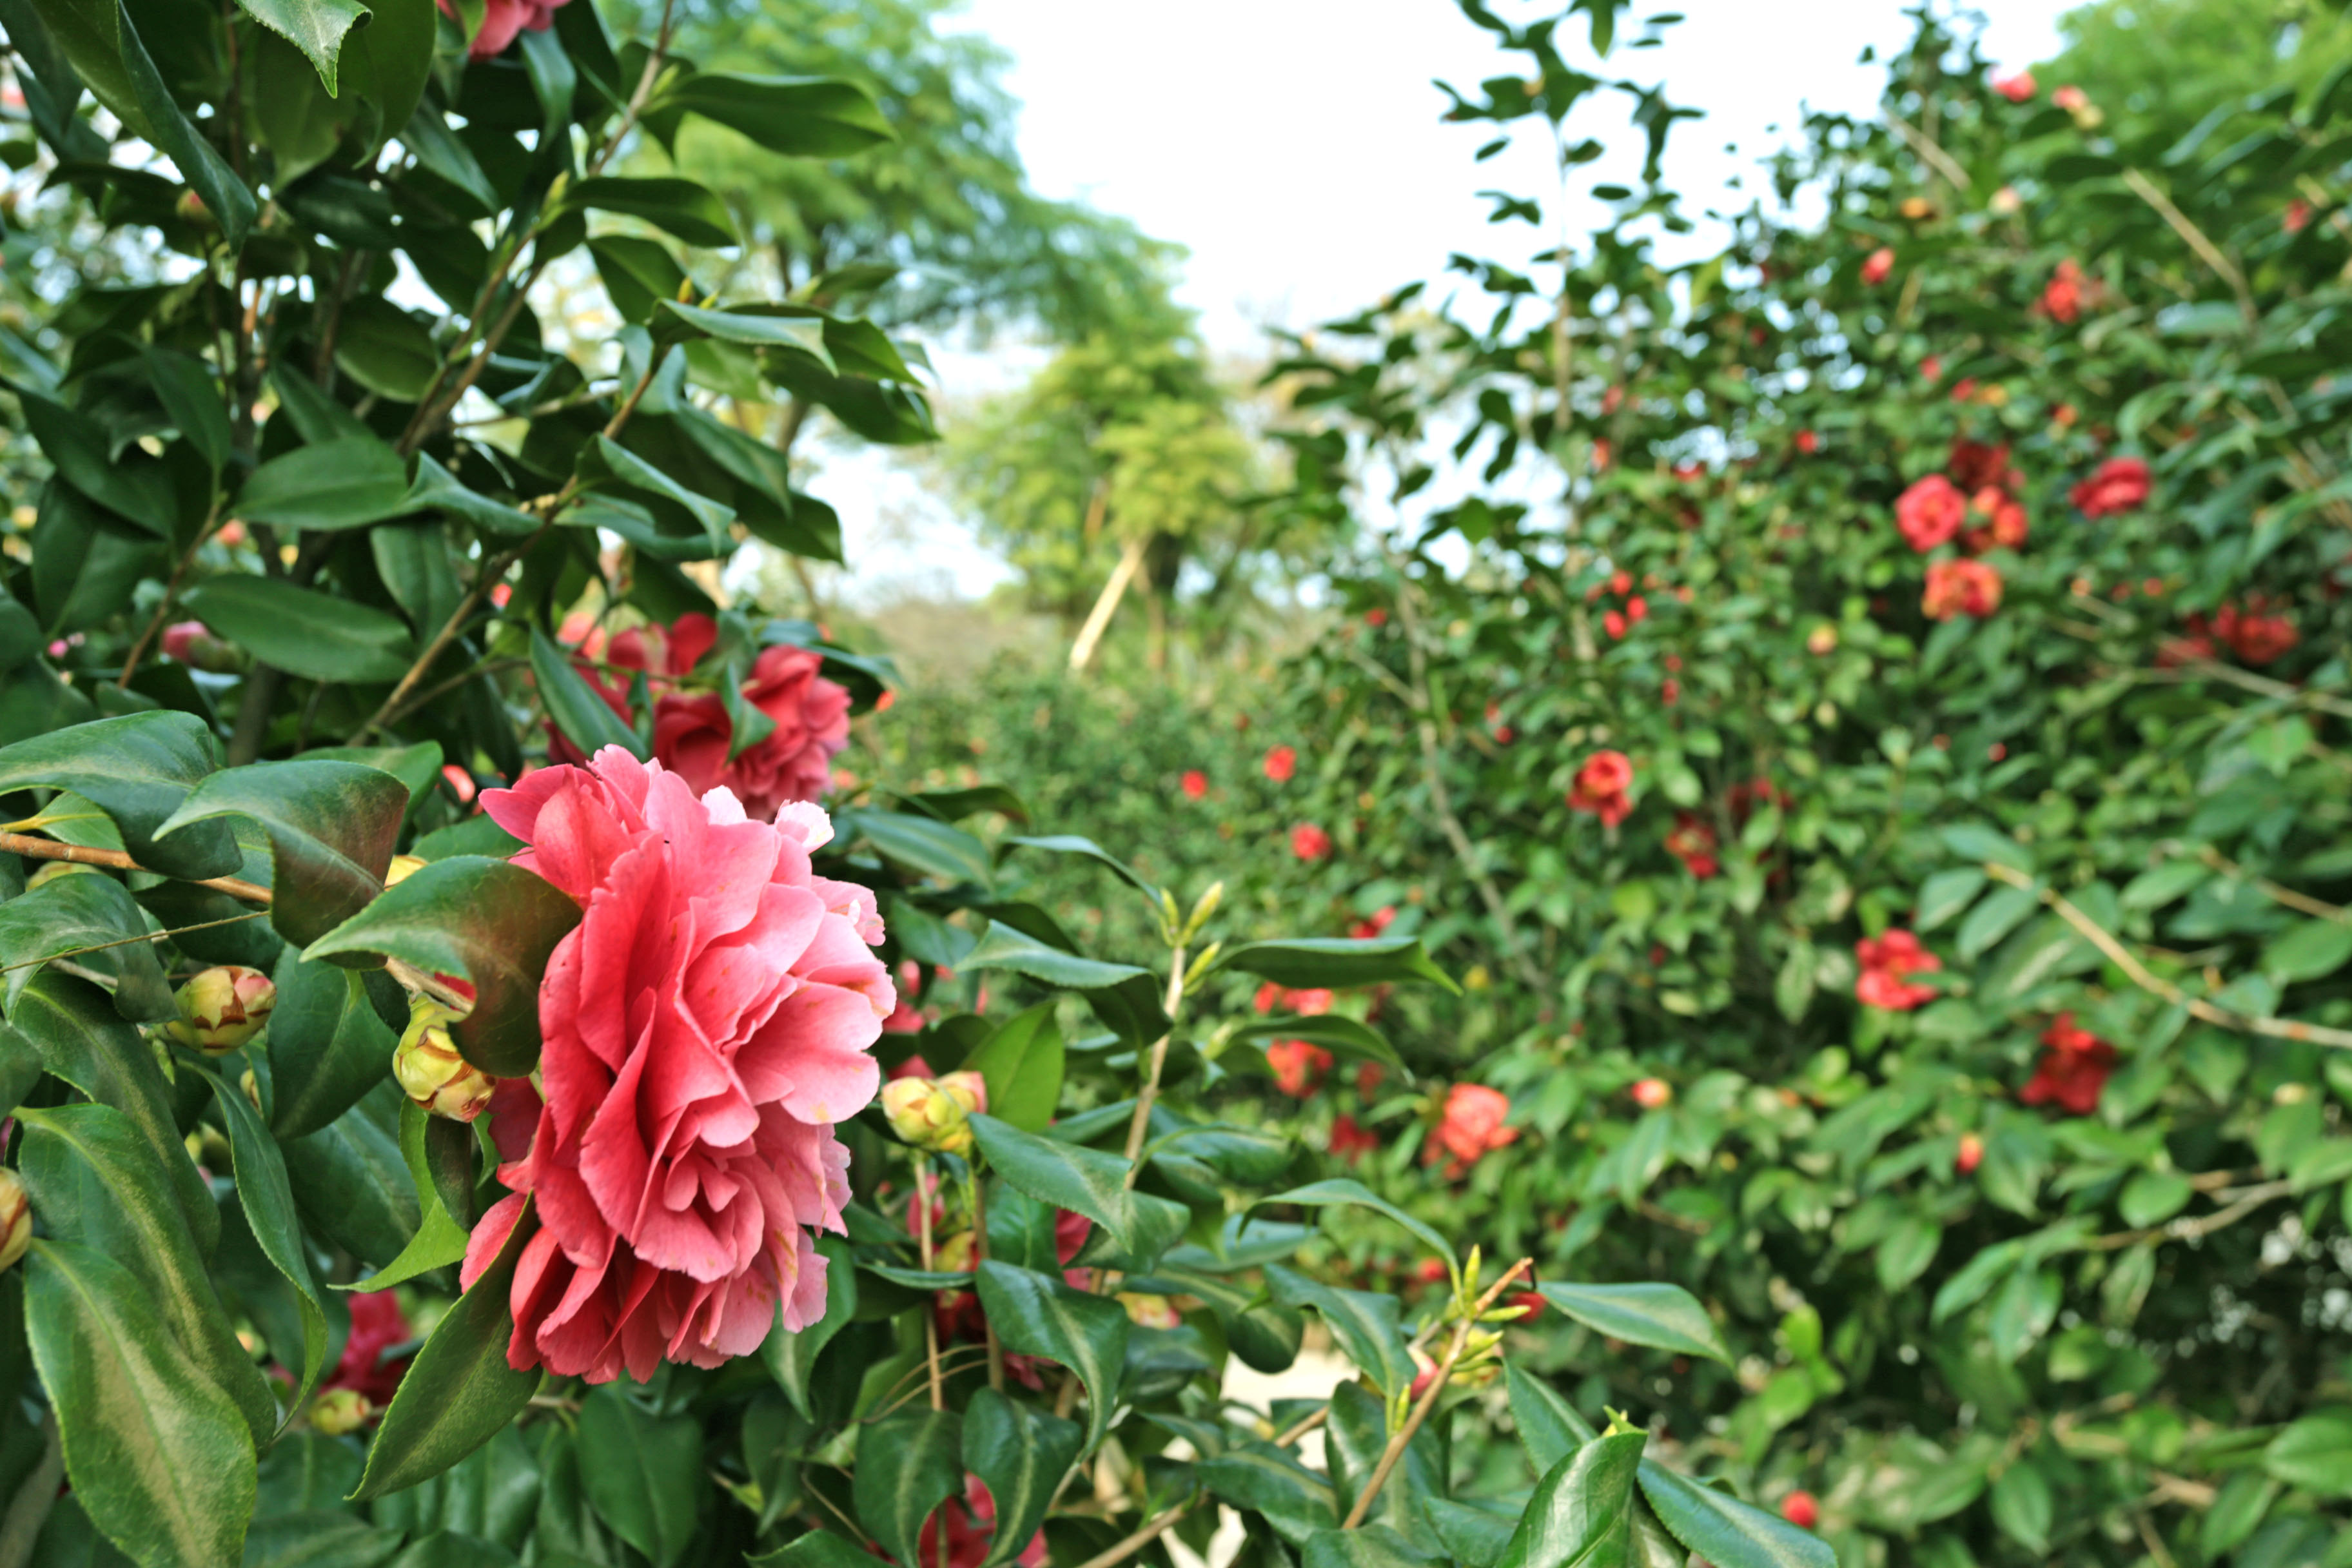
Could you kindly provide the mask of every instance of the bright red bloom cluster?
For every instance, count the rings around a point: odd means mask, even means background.
[[[774,723],[772,732],[729,761],[734,727],[717,692],[690,693],[679,688],[718,641],[718,627],[709,616],[692,612],[667,627],[629,628],[605,640],[583,628],[577,641],[589,659],[601,654],[608,668],[646,672],[653,695],[654,756],[698,794],[726,786],[753,818],[771,821],[786,803],[818,800],[831,782],[831,759],[847,745],[850,697],[845,689],[821,675],[822,656],[809,649],[781,646],[762,649],[740,689],[741,698]],[[607,679],[583,660],[574,667],[623,721],[632,721],[629,685],[622,679]],[[586,760],[550,722],[548,750],[551,762],[577,764]]]
[[[1928,566],[1921,610],[1931,620],[1945,621],[1964,614],[1979,619],[1991,616],[2001,603],[2003,582],[1997,569],[1986,563],[1971,559],[1934,562]]]
[[[1319,1016],[1328,1012],[1334,1001],[1334,992],[1326,988],[1287,989],[1268,981],[1258,987],[1254,998],[1255,1010],[1263,1015],[1278,1009],[1304,1016]]]
[[[2224,644],[2242,662],[2253,665],[2268,664],[2293,648],[2299,642],[2299,631],[2284,614],[2271,613],[2272,600],[2253,595],[2243,607],[2226,604],[2210,617],[2199,613],[2185,616],[2185,635],[2166,641],[2158,649],[2155,661],[2159,668],[2174,668],[2197,660],[2212,660]]]
[[[2037,83],[2029,70],[2021,70],[2011,74],[1992,76],[1990,84],[1993,89],[2012,103],[2028,102],[2037,95]]]
[[[1268,1048],[1267,1059],[1274,1071],[1276,1086],[1282,1092],[1301,1100],[1312,1094],[1335,1060],[1329,1051],[1302,1039],[1276,1040]]]
[[[1180,789],[1187,799],[1197,801],[1205,797],[1209,789],[1209,783],[1205,773],[1198,769],[1186,771],[1181,777]]]
[[[1933,474],[1914,481],[1897,499],[1895,511],[1898,530],[1915,551],[1925,554],[1949,542],[1958,534],[1967,516],[1967,497],[1943,474]]]
[[[1486,1153],[1507,1146],[1517,1139],[1517,1130],[1505,1125],[1509,1110],[1509,1100],[1499,1091],[1483,1085],[1455,1084],[1450,1089],[1438,1122],[1423,1152],[1423,1163],[1432,1165],[1444,1160],[1446,1179],[1457,1179]]]
[[[1351,1116],[1343,1113],[1335,1117],[1329,1136],[1328,1153],[1352,1164],[1363,1155],[1376,1150],[1380,1144],[1379,1137],[1357,1123]]]
[[[1290,847],[1295,857],[1311,864],[1329,856],[1333,847],[1329,835],[1318,825],[1301,824],[1292,829],[1289,837]]]
[[[1865,1005],[1893,1011],[1909,1011],[1934,998],[1937,992],[1931,986],[1906,982],[1904,976],[1916,973],[1934,973],[1941,969],[1940,959],[1924,950],[1913,931],[1899,928],[1888,930],[1879,938],[1858,941],[1854,953],[1862,971],[1855,986],[1856,998]]]
[[[1866,286],[1874,287],[1884,282],[1893,270],[1895,261],[1895,255],[1892,248],[1883,247],[1871,254],[1864,261],[1861,269],[1861,280]]]
[[[1896,501],[1897,528],[1915,551],[1925,554],[1957,538],[1972,555],[1995,547],[2015,549],[2022,546],[2028,535],[2028,516],[2015,494],[2022,479],[2011,466],[2008,444],[1993,445],[1963,438],[1953,443],[1945,474],[1929,475],[1909,485]]]
[[[1297,757],[1296,748],[1286,744],[1280,744],[1270,748],[1265,756],[1262,766],[1265,777],[1274,783],[1282,784],[1289,782],[1295,774]]]
[[[1622,599],[1622,606],[1605,608],[1601,616],[1604,631],[1613,640],[1622,640],[1633,626],[1644,620],[1649,613],[1646,599],[1641,595],[1633,592],[1634,582],[1630,573],[1619,569],[1605,584],[1605,592]],[[1603,591],[1602,587],[1596,587],[1587,594],[1588,601],[1599,598]]]
[[[2104,460],[2089,477],[2072,487],[2069,498],[2088,520],[2131,511],[2144,503],[2150,492],[2150,470],[2146,461],[2136,457],[2117,457]]]
[[[606,746],[587,767],[548,767],[482,797],[488,816],[529,847],[512,858],[580,903],[583,919],[554,949],[540,990],[542,1056],[538,1078],[504,1079],[490,1105],[503,1184],[512,1191],[475,1226],[461,1276],[468,1286],[490,1266],[530,1204],[541,1225],[522,1248],[511,1289],[510,1365],[606,1382],[624,1373],[644,1382],[664,1359],[712,1368],[759,1347],[777,1321],[796,1331],[823,1314],[825,1265],[808,1231],[842,1228],[849,1156],[832,1131],[873,1100],[880,1077],[870,1049],[898,1002],[887,970],[872,951],[885,934],[871,890],[813,875],[810,858],[833,834],[825,813],[808,804],[786,804],[774,825],[751,819],[723,786],[698,798],[681,775]]]
[[[1622,752],[1611,750],[1596,752],[1579,768],[1567,798],[1570,808],[1597,815],[1605,826],[1614,827],[1629,815],[1633,805],[1629,792],[1633,780],[1633,767],[1629,758]]]
[[[351,1328],[340,1360],[320,1386],[321,1392],[348,1388],[361,1394],[377,1410],[388,1405],[410,1362],[407,1357],[386,1363],[383,1352],[418,1339],[390,1289],[354,1293],[350,1296]]]
[[[1381,936],[1395,919],[1397,912],[1393,905],[1384,906],[1367,918],[1355,921],[1350,927],[1349,934],[1352,940],[1370,940]]]
[[[1689,873],[1699,879],[1710,879],[1720,871],[1718,838],[1715,829],[1695,812],[1676,811],[1674,828],[1664,837],[1664,844],[1668,852],[1682,861]]]
[[[2117,1059],[2113,1045],[2075,1026],[2073,1012],[2062,1012],[2040,1038],[2046,1050],[2032,1078],[2019,1095],[2021,1102],[2029,1105],[2054,1103],[2073,1115],[2089,1115],[2095,1110]]]
[[[2093,286],[2086,283],[2079,264],[2070,258],[2060,261],[2032,310],[2062,324],[2073,324],[2078,321]]]

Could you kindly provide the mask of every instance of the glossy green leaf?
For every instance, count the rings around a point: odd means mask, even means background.
[[[2265,945],[2260,964],[2264,973],[2286,983],[2317,981],[2335,975],[2352,961],[2352,921],[2338,919],[2304,920]]]
[[[1974,866],[1947,869],[1928,878],[1920,889],[1914,917],[1914,931],[1924,934],[1949,921],[1969,906],[1988,883],[1986,873]]]
[[[1585,1285],[1568,1283],[1548,1283],[1538,1287],[1549,1305],[1612,1338],[1728,1363],[1732,1360],[1712,1320],[1698,1301],[1681,1288],[1664,1284]]]
[[[400,1106],[398,1147],[405,1174],[415,1195],[420,1222],[404,1249],[380,1270],[345,1288],[364,1293],[387,1289],[427,1271],[457,1263],[465,1257],[469,1228],[452,1216],[436,1176],[426,1141],[435,1121],[426,1110],[404,1098]]]
[[[820,1236],[814,1244],[826,1263],[826,1293],[824,1312],[818,1321],[795,1332],[782,1327],[782,1300],[778,1305],[779,1321],[761,1345],[759,1354],[772,1376],[803,1417],[814,1419],[809,1384],[820,1352],[854,1319],[858,1306],[857,1272],[849,1243],[840,1237]]]
[[[1538,1483],[1516,1531],[1496,1562],[1497,1568],[1629,1568],[1635,1560],[1635,1476],[1646,1438],[1641,1432],[1628,1432],[1584,1443],[1548,1471]]]
[[[312,64],[330,97],[338,93],[338,64],[346,34],[370,16],[367,8],[353,0],[238,0],[243,9],[258,22],[295,45]]]
[[[101,990],[79,978],[49,971],[26,985],[11,1023],[37,1050],[47,1069],[95,1100],[124,1113],[155,1153],[201,1254],[210,1257],[220,1233],[220,1215],[209,1190],[187,1153],[175,1119],[172,1094],[154,1050],[131,1026],[118,1018]]]
[[[222,234],[232,248],[240,246],[259,215],[255,195],[216,148],[182,110],[152,57],[154,49],[170,50],[175,42],[163,27],[152,40],[142,39],[126,4],[117,0],[121,60],[132,95],[146,118],[146,138],[174,164],[220,226]]]
[[[1217,962],[1217,970],[1239,970],[1291,988],[1337,988],[1425,981],[1458,995],[1460,987],[1428,958],[1418,938],[1379,938],[1368,940],[1309,939],[1244,943],[1225,951]]]
[[[1088,1411],[1086,1447],[1090,1451],[1107,1432],[1125,1364],[1130,1326],[1125,1310],[1117,1301],[1069,1288],[1062,1279],[989,1259],[978,1268],[976,1288],[982,1307],[1005,1348],[1017,1353],[1042,1356],[1075,1372],[1087,1390]]]
[[[290,949],[283,953],[272,975],[278,994],[267,1037],[272,1079],[271,1130],[279,1140],[299,1140],[332,1123],[387,1076],[397,1036],[384,1021],[370,994],[367,976],[329,964],[307,963]]]
[[[1317,1182],[1256,1201],[1251,1209],[1279,1204],[1293,1204],[1309,1207],[1352,1206],[1368,1208],[1396,1222],[1429,1247],[1458,1275],[1460,1266],[1451,1243],[1429,1225],[1410,1215],[1352,1178],[1336,1178]]]
[[[618,745],[641,761],[650,760],[651,747],[613,710],[572,665],[567,656],[534,626],[531,632],[530,658],[533,679],[552,723],[584,755],[593,757],[606,745]]]
[[[494,1076],[521,1076],[533,1069],[539,1054],[538,984],[555,945],[579,921],[580,910],[569,898],[533,873],[502,861],[471,856],[435,861],[387,889],[364,910],[312,944],[303,955],[315,960],[341,953],[378,953],[429,973],[454,975],[475,987],[473,1010],[449,1026],[453,1038],[467,1058]]]
[[[536,1223],[527,1205],[497,1257],[436,1326],[404,1378],[375,1435],[362,1480],[351,1498],[363,1501],[422,1482],[450,1468],[504,1430],[522,1412],[541,1379],[539,1371],[517,1372],[507,1363],[514,1323],[509,1298],[517,1263]]]
[[[831,79],[744,75],[700,71],[684,74],[656,94],[644,110],[649,122],[656,123],[686,114],[696,114],[741,132],[765,152],[782,155],[832,156],[854,153],[897,138],[888,122],[866,90],[850,82]]]
[[[999,1175],[1034,1199],[1086,1215],[1105,1228],[1123,1251],[1147,1263],[1167,1248],[1189,1225],[1189,1213],[1180,1205],[1135,1191],[1125,1184],[1129,1163],[1125,1158],[1026,1132],[993,1116],[982,1114],[971,1118],[981,1152]]]
[[[1262,1515],[1277,1535],[1301,1547],[1318,1531],[1331,1530],[1339,1523],[1333,1489],[1325,1479],[1309,1471],[1287,1453],[1265,1441],[1246,1440],[1232,1445],[1222,1453],[1195,1462],[1199,1479],[1218,1499],[1235,1508]]]
[[[1013,848],[1033,848],[1091,859],[1108,868],[1157,907],[1160,900],[1160,889],[1130,868],[1125,861],[1111,855],[1089,838],[1075,835],[1013,837],[1003,840],[1002,852],[1009,854]]]
[[[1300,1561],[1303,1568],[1419,1568],[1440,1561],[1436,1554],[1420,1550],[1401,1531],[1388,1525],[1368,1522],[1352,1531],[1319,1530],[1307,1538]]]
[[[2352,1409],[2332,1405],[2303,1416],[2278,1433],[2262,1451],[2263,1469],[2274,1479],[2323,1498],[2352,1497]]]
[[[941,878],[951,882],[973,882],[984,889],[993,885],[993,869],[984,845],[971,835],[930,816],[860,807],[835,813],[836,826],[844,839],[859,835],[885,858],[920,873]]]
[[[19,395],[26,426],[65,484],[161,540],[173,537],[177,509],[166,471],[141,451],[132,458],[118,461],[110,450],[106,429],[92,416],[50,398],[29,393]]]
[[[923,1522],[945,1499],[961,1494],[964,1479],[957,1414],[917,1406],[886,1417],[859,1430],[852,1493],[859,1521],[887,1553],[901,1563],[918,1563],[917,1545]]]
[[[1651,1460],[1639,1467],[1638,1480],[1643,1496],[1660,1521],[1681,1545],[1722,1568],[1834,1568],[1838,1556],[1822,1538]]]
[[[183,1056],[181,1071],[200,1071],[214,1089],[215,1103],[227,1129],[237,1194],[247,1220],[263,1253],[294,1289],[302,1321],[303,1362],[291,1407],[303,1409],[322,1375],[328,1332],[324,1304],[309,1262],[307,1244],[283,1159],[255,1106],[242,1090],[208,1070],[195,1069]]]
[[[79,1506],[104,1534],[142,1564],[238,1568],[257,1491],[255,1442],[236,1404],[205,1374],[164,1326],[144,1288],[124,1267],[95,1250],[57,1242],[36,1241],[26,1263],[26,1323],[34,1360],[58,1416],[67,1471]]]
[[[163,710],[103,719],[41,734],[0,749],[0,792],[37,785],[71,790],[102,809],[121,833],[124,847],[140,865],[171,876],[198,879],[235,874],[243,865],[243,857],[226,824],[212,823],[176,836],[169,847],[154,842],[153,832],[176,811],[192,789],[219,766],[218,748],[205,724],[190,714]]]
[[[661,312],[698,335],[706,335],[722,342],[802,354],[831,369],[832,361],[824,347],[824,323],[821,319],[803,311],[786,309],[723,310],[695,306],[671,300],[661,301]],[[673,327],[667,335],[678,335]]]
[[[1410,1386],[1417,1373],[1400,1325],[1401,1300],[1395,1294],[1358,1291],[1325,1285],[1294,1270],[1271,1264],[1265,1269],[1265,1281],[1276,1300],[1289,1307],[1315,1309],[1339,1349],[1364,1376],[1390,1396]]]
[[[699,1418],[689,1415],[653,1415],[614,1384],[592,1391],[582,1403],[578,1429],[582,1483],[590,1504],[618,1536],[659,1568],[675,1568],[693,1539],[708,1485],[703,1464],[703,1435]]]
[[[651,500],[655,505],[674,508],[702,531],[704,543],[712,556],[725,553],[728,526],[735,520],[735,509],[691,489],[657,467],[610,437],[600,434],[581,454],[582,477],[594,483],[617,485]]]
[[[415,477],[400,510],[403,514],[436,510],[461,519],[487,533],[504,538],[526,538],[539,530],[543,520],[481,495],[468,489],[427,453],[418,455]]]
[[[335,531],[360,528],[405,512],[410,486],[404,462],[389,445],[373,437],[342,439],[299,447],[261,465],[246,481],[236,500],[237,514],[249,520],[310,531]]]
[[[1466,1568],[1491,1568],[1508,1544],[1517,1524],[1517,1514],[1501,1512],[1491,1507],[1435,1497],[1423,1500],[1423,1510],[1446,1551]]]
[[[380,893],[408,802],[408,787],[394,776],[373,767],[340,761],[299,760],[252,764],[210,774],[155,832],[160,840],[190,823],[238,816],[260,824],[271,845],[273,865],[271,921],[281,936],[297,948],[313,942],[356,914]]]
[[[1076,1425],[1011,1399],[991,1388],[976,1391],[962,1415],[962,1466],[988,1487],[996,1512],[991,1549],[977,1568],[989,1568],[1020,1554],[1037,1532],[1051,1500],[1082,1451],[1084,1434]]]
[[[216,635],[248,650],[257,659],[304,679],[331,682],[389,683],[401,679],[416,654],[407,625],[395,614],[276,579],[234,574],[208,578],[183,595],[187,609]]]
[[[817,1530],[803,1534],[783,1546],[768,1552],[747,1556],[747,1568],[869,1568],[874,1560],[870,1554],[831,1531]]]
[[[20,1170],[37,1212],[51,1236],[121,1261],[139,1279],[161,1321],[193,1363],[236,1405],[257,1446],[267,1442],[278,1429],[278,1404],[251,1355],[244,1349],[215,1291],[172,1190],[167,1171],[136,1127],[113,1107],[74,1103],[45,1110],[17,1109],[25,1131]]]
[[[1549,1382],[1530,1372],[1515,1360],[1506,1364],[1507,1389],[1514,1423],[1532,1467],[1538,1476],[1548,1472],[1579,1447],[1595,1439],[1599,1434]]]
[[[386,1084],[324,1130],[280,1144],[299,1205],[313,1235],[348,1252],[365,1265],[381,1269],[398,1258],[420,1228],[421,1214],[414,1182],[404,1163],[394,1130],[398,1122],[380,1110],[385,1100],[399,1100],[397,1089]]]
[[[1391,1435],[1387,1399],[1356,1381],[1334,1387],[1327,1409],[1324,1447],[1337,1507],[1346,1517],[1387,1452]],[[1406,1446],[1363,1519],[1363,1527],[1394,1532],[1409,1548],[1434,1555],[1442,1545],[1423,1512],[1423,1500],[1447,1492],[1445,1448],[1438,1428],[1425,1423]]]
[[[999,1025],[962,1062],[959,1070],[981,1072],[986,1085],[988,1113],[1024,1132],[1040,1133],[1052,1121],[1059,1101],[1064,1072],[1064,1042],[1050,1003],[1025,1010]]]
[[[144,911],[120,882],[101,873],[63,875],[0,905],[0,965],[5,965],[5,1005],[12,1015],[18,996],[45,962],[69,953],[78,965],[115,981],[113,1002],[118,1014],[138,1022],[177,1017],[176,1005],[152,942],[142,939],[149,930]]]
[[[1005,922],[993,922],[961,965],[966,970],[1007,969],[1055,988],[1083,993],[1105,1024],[1133,1046],[1145,1046],[1167,1034],[1171,1026],[1160,998],[1164,981],[1145,969],[1079,957],[1048,945]]]
[[[706,187],[691,180],[668,176],[628,177],[603,175],[576,180],[565,190],[558,210],[567,212],[596,210],[638,217],[696,247],[724,247],[740,243],[725,203]]]
[[[373,1526],[346,1511],[331,1507],[257,1518],[247,1537],[242,1568],[382,1568],[400,1554],[404,1540],[402,1531]]]

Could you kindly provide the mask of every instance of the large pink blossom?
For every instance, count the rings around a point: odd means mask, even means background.
[[[767,820],[787,803],[815,800],[830,784],[832,758],[847,745],[850,695],[845,688],[821,676],[822,656],[800,647],[772,647],[761,651],[740,691],[744,700],[775,722],[772,734],[728,762],[733,730],[720,698],[715,694],[662,696],[654,708],[654,744],[656,756],[698,791],[723,785],[732,791],[751,816]]]
[[[594,1380],[648,1377],[662,1358],[709,1367],[758,1348],[779,1315],[794,1331],[822,1315],[825,1270],[808,1229],[841,1230],[849,1158],[831,1129],[871,1101],[880,1076],[869,1051],[897,1000],[887,969],[872,952],[883,931],[871,891],[812,875],[810,852],[830,840],[830,821],[816,806],[788,803],[773,824],[753,820],[725,787],[698,796],[681,774],[607,746],[585,767],[552,766],[482,797],[486,812],[529,847],[514,858],[583,904],[583,922],[556,946],[541,988],[541,1089],[510,1079],[491,1107],[504,1183],[514,1191],[476,1226],[462,1274],[468,1284],[496,1258],[530,1194],[542,1227],[525,1245],[510,1298],[517,1322],[509,1362]]]
[[[483,19],[469,46],[469,57],[477,60],[490,59],[504,52],[523,30],[546,31],[552,26],[553,13],[568,0],[487,0]],[[454,17],[458,14],[446,0],[441,0],[441,9]]]

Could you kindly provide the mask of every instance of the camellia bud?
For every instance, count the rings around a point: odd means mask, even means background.
[[[262,1029],[274,1008],[277,993],[270,977],[248,967],[231,965],[207,968],[186,982],[176,994],[180,1017],[165,1026],[167,1032],[179,1043],[215,1057],[240,1048]]]
[[[979,1072],[967,1070],[949,1073],[941,1076],[935,1080],[939,1088],[955,1100],[968,1115],[986,1113],[987,1108],[987,1090],[984,1078]]]
[[[358,1430],[373,1414],[373,1405],[366,1396],[354,1389],[342,1388],[325,1391],[314,1400],[310,1414],[310,1426],[321,1434],[331,1436],[342,1436]]]
[[[22,1183],[15,1171],[0,1167],[0,1270],[14,1266],[26,1253],[32,1238],[33,1218],[27,1196]]]
[[[383,880],[387,888],[396,885],[429,863],[415,855],[395,855],[390,862]]]
[[[411,1100],[434,1114],[462,1122],[472,1122],[487,1108],[498,1081],[461,1057],[445,1026],[457,1015],[421,996],[412,1002],[411,1019],[395,1051],[393,1065],[394,1077]]]
[[[883,1110],[893,1131],[910,1146],[930,1152],[961,1153],[971,1148],[972,1138],[966,1107],[960,1096],[926,1079],[910,1078],[894,1080],[884,1087],[881,1097]]]
[[[1960,1135],[1955,1161],[1958,1173],[1963,1175],[1972,1173],[1981,1162],[1983,1155],[1983,1145],[1980,1137],[1972,1131]]]
[[[974,1268],[976,1254],[976,1238],[971,1231],[961,1231],[938,1243],[933,1251],[931,1268],[935,1273],[963,1273]]]
[[[1671,1087],[1663,1080],[1655,1078],[1648,1078],[1638,1081],[1632,1088],[1632,1097],[1637,1105],[1646,1110],[1659,1109],[1671,1102],[1673,1095]]]

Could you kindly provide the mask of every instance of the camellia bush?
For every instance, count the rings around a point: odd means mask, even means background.
[[[79,245],[106,258],[89,284],[58,288],[6,364],[37,519],[0,594],[0,1073],[9,1111],[0,1197],[0,1565],[866,1564],[1111,1563],[1208,1540],[1222,1507],[1244,1513],[1252,1563],[1829,1563],[1822,1542],[1695,1477],[1634,1421],[1504,1360],[1504,1329],[1537,1308],[1677,1357],[1728,1355],[1699,1300],[1675,1285],[1542,1279],[1333,1172],[1264,1107],[1255,1040],[1310,1035],[1401,1078],[1404,1064],[1373,1026],[1326,1015],[1332,992],[1454,986],[1410,936],[1228,941],[1215,885],[1176,895],[992,786],[837,789],[833,761],[884,695],[887,668],[709,595],[740,543],[837,555],[834,515],[748,427],[789,399],[873,440],[921,440],[930,428],[911,347],[805,302],[715,298],[699,285],[739,241],[728,205],[660,162],[682,122],[699,118],[781,159],[844,157],[891,135],[867,100],[842,83],[710,73],[677,53],[667,11],[650,39],[614,40],[592,4],[124,5],[28,0],[3,16],[65,269]],[[1145,963],[1087,954],[1027,891],[1055,858],[1098,866],[1148,911]],[[1336,1207],[1387,1226],[1430,1282],[1414,1309],[1320,1271],[1320,1215]],[[1355,1372],[1327,1398],[1235,1408],[1225,1373],[1290,1366],[1313,1315]],[[1451,1447],[1469,1400],[1507,1399],[1517,1433],[1466,1466]],[[1465,1163],[1496,1146],[1490,1101],[1470,1094]],[[1028,828],[991,846],[961,824],[990,813]],[[950,970],[998,988],[950,1007]]]
[[[1557,1318],[1533,1363],[1865,1564],[2352,1563],[2352,1364],[2346,1362],[2352,1159],[2352,841],[2346,826],[2352,452],[2346,440],[2352,71],[2276,37],[2264,91],[2234,87],[2180,121],[2159,110],[2198,95],[2193,59],[2165,85],[2002,72],[1933,22],[1896,58],[1876,117],[1816,116],[1720,249],[1668,264],[1653,242],[1694,229],[1660,181],[1671,104],[1574,63],[1606,9],[1525,27],[1465,5],[1512,56],[1450,116],[1558,146],[1561,190],[1496,195],[1497,221],[1552,232],[1602,144],[1580,132],[1605,89],[1628,89],[1652,140],[1641,179],[1592,189],[1618,221],[1524,268],[1459,258],[1446,306],[1414,289],[1294,343],[1302,506],[1348,513],[1372,542],[1341,569],[1347,622],[1291,670],[1259,732],[1296,751],[1291,793],[1246,835],[1301,924],[1414,932],[1467,984],[1465,997],[1399,991],[1381,1010],[1423,1084],[1349,1077],[1309,1037],[1295,1080],[1331,1157],[1418,1215],[1586,1279],[1672,1279],[1707,1304],[1733,1363],[1624,1348]],[[1350,1233],[1346,1259],[1374,1281],[1412,1269],[1390,1236]],[[1509,1151],[1465,1166],[1463,1140]]]

